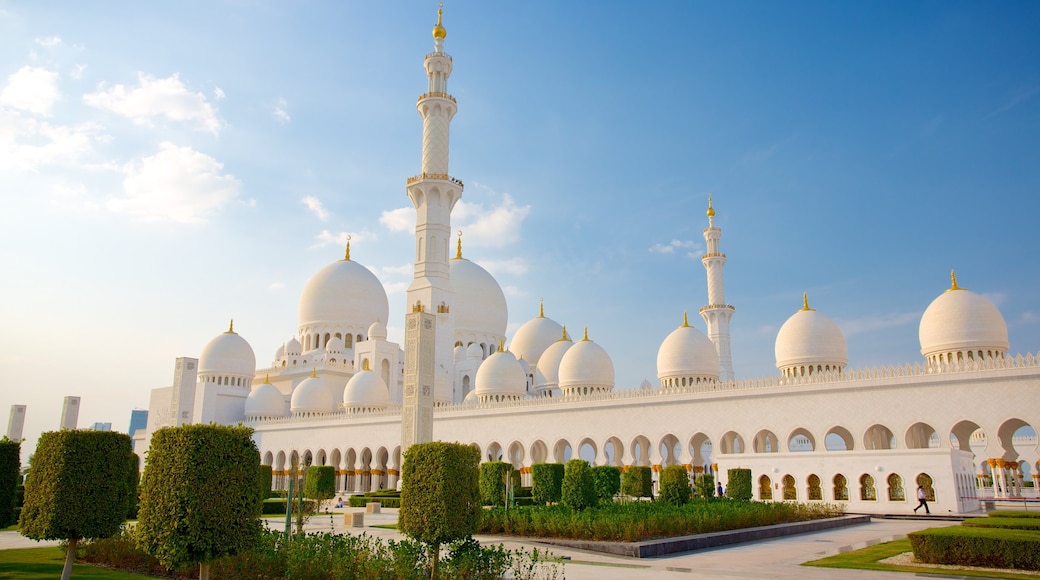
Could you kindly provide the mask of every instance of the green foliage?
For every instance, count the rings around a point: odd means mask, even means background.
[[[133,492],[129,468],[134,457],[129,435],[114,432],[63,430],[41,434],[26,481],[24,505],[20,517],[20,532],[27,537],[38,540],[102,538],[117,534],[129,513]]]
[[[304,493],[304,497],[321,501],[327,500],[335,496],[335,468],[331,466],[316,466],[312,465],[307,468],[305,478]]]
[[[623,494],[632,497],[650,497],[652,494],[652,471],[650,467],[646,466],[630,466],[622,473],[621,480],[621,490]]]
[[[153,435],[143,477],[137,533],[140,546],[168,567],[175,568],[191,563],[208,563],[219,557],[250,549],[259,541],[262,527],[259,517],[262,507],[256,484],[259,467],[259,454],[249,427],[220,426],[210,424],[161,429]]]
[[[1035,511],[1013,510],[996,510],[998,511],[989,512],[987,517],[994,517],[998,518],[1002,517],[1025,518],[1040,518],[1040,512]]]
[[[140,460],[136,454],[131,453],[128,459],[127,472],[126,470],[127,486],[131,491],[126,519],[136,519],[138,514],[139,502],[140,466]]]
[[[398,525],[400,531],[416,540],[434,546],[471,536],[479,525],[481,509],[478,481],[479,449],[458,443],[430,442],[410,446],[406,452],[403,464],[401,502]]]
[[[14,511],[18,505],[16,493],[20,480],[20,442],[12,441],[5,436],[0,441],[0,528],[8,527],[16,522]]]
[[[369,492],[362,496],[356,495],[350,496],[347,501],[348,507],[365,507],[368,503],[375,502],[379,502],[382,507],[391,508],[400,508],[400,493],[395,490],[384,490],[377,492]]]
[[[747,501],[752,499],[753,495],[752,478],[752,473],[750,469],[744,468],[732,468],[727,471],[727,477],[728,485],[726,491],[728,497],[734,499]]]
[[[704,499],[715,497],[716,493],[716,490],[714,478],[711,473],[705,473],[696,477],[694,483],[694,487],[697,497],[706,498]]]
[[[269,498],[262,501],[262,515],[268,515],[279,514],[284,515],[286,512],[286,506],[287,502],[285,498]],[[316,503],[312,500],[304,500],[304,509],[313,513],[316,509]],[[294,509],[297,509],[298,504],[294,501]]]
[[[970,527],[1016,529],[1040,531],[1040,518],[1034,517],[980,517],[978,518],[970,518],[961,522],[961,525]]]
[[[488,505],[501,506],[505,505],[506,491],[505,483],[507,475],[512,469],[512,465],[505,462],[496,461],[479,464],[479,483],[480,497],[482,505]]]
[[[1033,531],[956,526],[922,530],[908,535],[916,560],[926,563],[1034,570],[1040,570],[1040,533]]]
[[[663,468],[660,473],[660,494],[656,500],[676,506],[681,506],[686,504],[690,499],[690,493],[691,489],[687,472],[683,466],[679,465],[670,465]]]
[[[605,465],[603,466],[596,466],[591,469],[593,479],[599,503],[610,502],[619,493],[621,486],[621,472],[619,468],[614,466]]]
[[[273,471],[272,466],[260,464],[258,470],[257,478],[258,493],[262,499],[267,499],[273,496],[272,486],[273,478]]]
[[[560,503],[565,506],[575,511],[580,511],[584,509],[597,506],[598,497],[590,466],[587,461],[580,459],[572,459],[565,464],[565,472],[562,484]]]
[[[532,496],[534,503],[542,505],[559,502],[561,497],[562,485],[565,469],[564,464],[554,463],[534,463],[532,467]]]
[[[801,504],[786,502],[736,502],[695,499],[681,507],[661,502],[634,501],[630,502],[613,502],[578,512],[565,506],[536,506],[520,508],[493,508],[485,510],[478,534],[486,534],[630,542],[654,538],[681,536],[787,523],[840,516],[844,513],[843,506],[823,503]]]

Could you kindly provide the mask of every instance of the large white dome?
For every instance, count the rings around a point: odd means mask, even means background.
[[[255,354],[247,341],[233,331],[233,323],[228,331],[212,339],[204,348],[199,359],[199,375],[228,375],[247,376],[251,379],[255,375],[256,363]]]
[[[518,398],[526,395],[526,377],[523,367],[513,354],[507,351],[500,351],[493,354],[483,361],[477,371],[475,379],[475,391],[481,400],[485,400],[489,398]]]
[[[542,353],[535,371],[534,386],[538,389],[550,389],[559,387],[559,370],[560,364],[565,354],[574,344],[563,329],[560,337]]]
[[[510,345],[510,350],[518,357],[526,361],[531,365],[537,367],[540,357],[548,347],[561,338],[562,326],[553,320],[544,316],[544,311],[540,305],[539,316],[528,321],[519,328],[514,335]]]
[[[343,395],[343,404],[348,411],[353,410],[384,409],[389,405],[389,393],[386,385],[378,374],[366,368],[367,369],[357,372],[347,383]]]
[[[586,331],[584,338],[571,346],[564,355],[559,365],[559,386],[564,395],[580,395],[596,392],[609,391],[613,389],[615,376],[614,369],[611,358],[603,348],[589,339]]]
[[[456,339],[466,343],[471,336],[479,340],[481,337],[498,339],[504,337],[507,324],[507,304],[501,288],[493,276],[479,265],[457,255],[450,262],[450,277],[453,290],[455,294],[454,319]]]
[[[794,374],[801,375],[824,371],[835,371],[843,369],[848,361],[846,342],[841,331],[832,320],[808,306],[807,297],[803,297],[803,308],[790,317],[779,330],[775,343],[775,356],[777,368],[784,372],[785,376]]]
[[[922,355],[931,360],[948,354],[954,361],[969,356],[974,359],[980,352],[984,358],[1004,356],[1009,347],[1007,326],[999,310],[987,299],[973,292],[958,287],[954,276],[951,288],[936,298],[928,307],[921,318],[919,334]]]
[[[365,267],[349,259],[349,247],[348,258],[326,265],[308,280],[301,295],[298,314],[301,334],[307,334],[309,327],[324,326],[361,331],[368,328],[376,320],[388,320],[389,309],[386,291],[374,274]]]
[[[266,381],[253,389],[246,398],[244,412],[246,418],[275,417],[281,417],[285,415],[284,401],[284,397],[277,387]]]
[[[684,324],[668,335],[659,348],[657,359],[658,378],[664,383],[672,378],[682,384],[683,379],[697,381],[708,379],[717,380],[720,374],[719,357],[714,343],[696,328],[690,325],[684,312]]]
[[[307,413],[320,414],[331,413],[335,411],[336,401],[332,391],[323,379],[313,373],[310,377],[299,383],[292,394],[290,402],[290,412],[295,413]]]

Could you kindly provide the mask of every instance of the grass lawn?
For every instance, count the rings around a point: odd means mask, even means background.
[[[957,577],[975,577],[1020,580],[1026,579],[1037,580],[1038,575],[1009,572],[978,571],[972,570],[950,570],[920,566],[906,566],[882,564],[877,561],[912,551],[909,539],[904,539],[881,544],[804,563],[805,566],[851,569],[878,570],[902,572],[925,573],[940,575],[956,574]]]
[[[37,580],[52,580],[60,577],[64,563],[64,554],[61,548],[54,546],[48,547],[20,549],[0,550],[0,579]],[[73,564],[72,577],[77,579],[132,580],[154,580],[154,577],[105,569],[83,564]]]

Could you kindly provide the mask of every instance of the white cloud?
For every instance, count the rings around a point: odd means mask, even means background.
[[[54,36],[49,37],[35,38],[35,43],[41,46],[48,48],[52,48],[61,45],[62,41],[60,37]]]
[[[406,263],[399,266],[384,266],[379,268],[380,274],[388,276],[405,275],[412,275],[414,271],[414,265],[410,263]]]
[[[44,166],[75,160],[91,151],[95,140],[101,140],[100,128],[93,124],[71,125],[55,125],[26,116],[16,111],[0,107],[0,170],[32,171]]]
[[[41,115],[49,115],[53,106],[61,97],[57,84],[58,80],[58,73],[41,68],[25,66],[10,75],[6,84],[0,94],[0,105],[6,106]]]
[[[698,244],[689,240],[682,241],[684,240],[673,239],[672,241],[666,244],[656,243],[648,249],[651,253],[672,254],[678,249],[685,249],[696,248]],[[693,253],[688,253],[688,255],[693,256]]]
[[[272,291],[278,291],[284,289],[286,283],[282,282],[274,282],[270,284],[269,283],[268,289]]]
[[[213,93],[214,91],[214,99],[217,101],[221,101],[225,99],[226,95],[224,91],[219,87],[215,87]]]
[[[980,295],[987,299],[995,305],[999,307],[1007,301],[1007,294],[1002,292],[994,292],[992,293],[983,293]]]
[[[509,297],[517,298],[521,298],[527,296],[527,292],[523,290],[516,286],[506,285],[501,287],[504,294]]]
[[[311,247],[313,250],[331,245],[345,247],[349,237],[352,244],[371,241],[377,239],[377,235],[369,231],[357,232],[344,232],[333,233],[327,230],[323,230],[315,236],[315,242]]]
[[[393,283],[383,283],[384,287],[388,296],[404,296],[410,283],[411,282],[395,282]]]
[[[493,274],[503,274],[522,275],[528,272],[528,266],[525,260],[519,257],[515,257],[507,260],[481,260],[477,263]]]
[[[138,125],[151,126],[153,117],[165,117],[169,120],[195,122],[203,129],[215,135],[219,133],[224,124],[218,115],[215,107],[208,102],[205,95],[200,92],[192,92],[180,81],[178,73],[162,80],[143,73],[138,73],[138,87],[129,88],[121,84],[105,90],[102,86],[98,92],[84,95],[83,100],[87,105],[109,110],[126,117]]]
[[[190,224],[202,223],[237,197],[240,189],[240,183],[234,176],[220,173],[224,166],[211,157],[188,147],[177,146],[165,141],[157,154],[128,164],[124,169],[126,176],[123,182],[125,197],[108,199],[106,205],[111,211],[127,214],[144,221],[165,221]]]
[[[1036,324],[1040,323],[1040,313],[1032,311],[1024,311],[1020,316],[1018,320],[1019,324]]]
[[[903,313],[886,314],[877,316],[871,316],[854,319],[842,320],[836,320],[836,322],[846,336],[888,328],[913,324],[919,322],[922,315],[922,312],[907,312]]]
[[[77,80],[82,78],[83,74],[87,67],[87,65],[83,64],[76,64],[70,73],[70,77]]]
[[[330,215],[326,208],[324,206],[319,198],[312,196],[307,196],[300,201],[321,221],[327,221]]]
[[[287,100],[283,98],[279,98],[272,111],[273,116],[283,125],[291,121],[291,117],[288,112],[288,104]]]
[[[400,232],[410,232],[414,230],[416,219],[415,209],[412,207],[405,207],[382,212],[378,221],[391,231]]]
[[[463,232],[464,242],[473,242],[480,246],[501,247],[513,243],[519,239],[522,223],[531,210],[531,205],[517,206],[509,194],[502,194],[502,204],[485,208],[483,204],[478,204],[459,201],[452,212],[453,221]]]

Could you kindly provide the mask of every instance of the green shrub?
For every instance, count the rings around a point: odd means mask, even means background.
[[[666,503],[676,506],[680,506],[684,505],[689,501],[691,489],[688,474],[684,467],[680,465],[670,465],[663,468],[660,472],[660,492],[657,500]]]
[[[514,493],[514,498],[518,499],[523,498],[532,498],[532,487],[524,487],[516,486]],[[519,473],[520,472],[514,472]]]
[[[1040,533],[1032,531],[954,526],[956,527],[932,528],[908,534],[915,558],[923,563],[1040,570]]]
[[[622,474],[621,479],[621,490],[623,494],[632,497],[652,497],[652,471],[650,467],[646,466],[628,466]]]
[[[620,492],[621,484],[621,472],[619,468],[615,466],[603,465],[605,466],[596,466],[591,469],[594,484],[599,502],[601,503],[613,501],[614,497]]]
[[[1032,517],[981,517],[977,518],[970,518],[962,521],[961,525],[969,527],[992,528],[1015,529],[1040,531],[1040,518]]]
[[[270,515],[279,514],[284,515],[286,512],[286,504],[287,502],[285,498],[269,498],[262,501],[262,515]],[[316,510],[316,506],[313,500],[307,499],[304,504],[304,509],[307,510],[312,511]],[[294,501],[294,509],[296,505]]]
[[[272,466],[261,464],[258,469],[257,480],[258,492],[262,499],[267,499],[275,496],[272,490],[273,476]]]
[[[335,469],[331,466],[318,466],[312,465],[307,468],[305,478],[304,493],[304,497],[318,501],[320,507],[320,503],[335,496]]]
[[[701,498],[709,499],[716,496],[716,490],[714,478],[711,473],[705,473],[696,477],[694,483],[694,488],[697,496]]]
[[[534,463],[532,467],[532,496],[534,503],[542,505],[559,502],[562,490],[562,483],[565,471],[565,465],[557,463]]]
[[[752,473],[750,469],[744,468],[732,468],[727,471],[727,477],[728,485],[726,491],[727,497],[734,499],[747,501],[752,499],[753,495],[752,478]]]
[[[989,512],[987,517],[995,517],[1032,518],[1040,518],[1040,512],[1035,511],[1013,510],[999,510],[997,511]]]
[[[260,539],[262,528],[260,520],[262,501],[257,490],[257,476],[259,469],[259,455],[250,427],[221,426],[210,424],[163,428],[152,436],[142,483],[137,531],[139,546],[168,567],[175,568],[198,562],[202,573],[214,559],[253,548]]]
[[[587,461],[580,459],[572,459],[565,464],[565,472],[561,490],[561,504],[575,511],[580,511],[587,508],[597,506],[598,498],[590,467]]]
[[[512,469],[512,465],[505,462],[495,461],[481,464],[479,470],[479,484],[480,496],[482,505],[488,505],[501,506],[505,505],[506,491],[505,486],[507,475]]]
[[[17,522],[13,511],[18,507],[17,496],[17,490],[19,486],[20,474],[20,442],[12,441],[5,436],[0,441],[0,528],[9,526]]]

